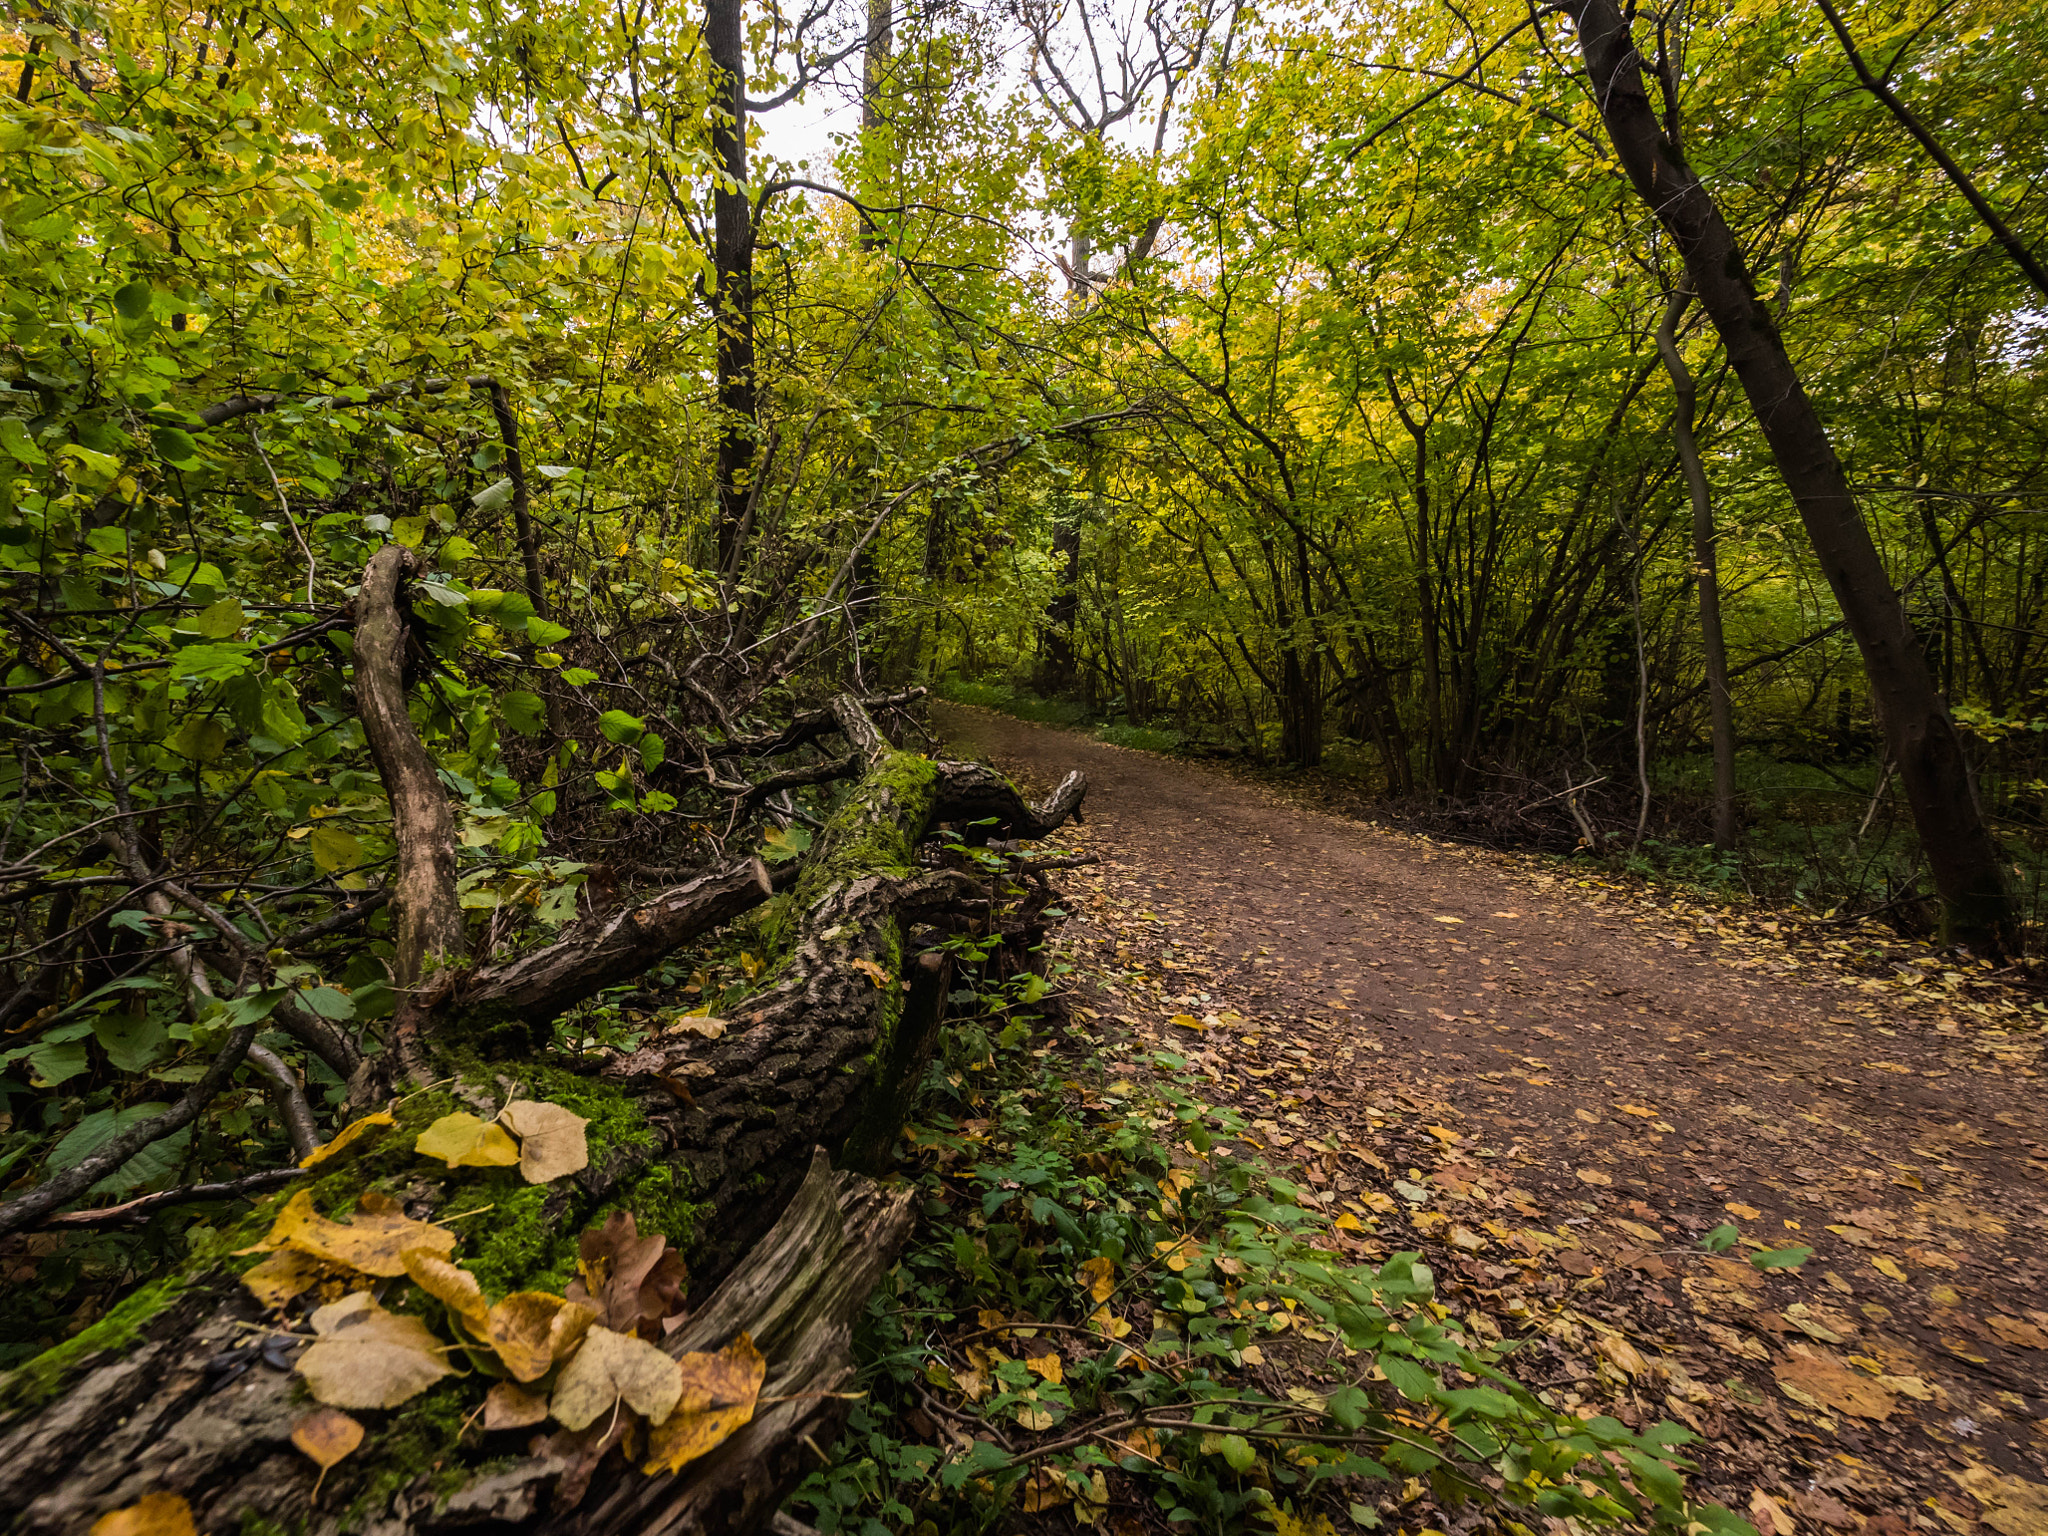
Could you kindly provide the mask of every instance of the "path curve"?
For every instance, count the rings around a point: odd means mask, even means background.
[[[1240,776],[944,703],[932,713],[953,747],[1044,786],[1076,767],[1088,774],[1087,825],[1071,841],[1105,863],[1070,880],[1079,908],[1065,935],[1089,1015],[1192,1056],[1253,1121],[1269,1157],[1301,1166],[1331,1207],[1362,1218],[1361,1257],[1415,1244],[1427,1250],[1448,1302],[1481,1328],[1541,1335],[1516,1368],[1564,1407],[1686,1420],[1712,1443],[1700,1478],[1711,1495],[1771,1531],[1954,1529],[2040,1536],[2048,1518],[2048,1274],[2041,1243],[2048,1198],[2039,1028],[1907,1005],[1865,978],[1692,908],[1653,905],[1528,859],[1460,848],[1307,808]],[[1815,1249],[1797,1271],[1699,1252],[1699,1235],[1727,1221],[1760,1246]]]

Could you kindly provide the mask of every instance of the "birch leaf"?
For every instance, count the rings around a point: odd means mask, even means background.
[[[473,1274],[424,1249],[411,1249],[400,1255],[406,1272],[415,1283],[444,1304],[470,1333],[479,1338],[485,1337],[490,1309]]]
[[[549,1293],[530,1291],[511,1294],[491,1307],[483,1334],[517,1381],[535,1381],[566,1357],[597,1319],[593,1310]]]
[[[594,1326],[558,1380],[550,1406],[554,1417],[570,1430],[582,1430],[613,1409],[620,1400],[658,1426],[670,1416],[682,1395],[683,1383],[676,1361],[651,1344],[633,1336]]]
[[[316,1500],[326,1471],[354,1452],[362,1442],[365,1432],[361,1423],[336,1408],[323,1407],[300,1417],[293,1425],[291,1439],[294,1445],[316,1463],[320,1471],[312,1494]]]
[[[686,1353],[677,1363],[684,1392],[674,1412],[650,1433],[646,1473],[672,1472],[712,1450],[752,1419],[766,1373],[766,1361],[748,1334],[742,1333],[722,1351]]]
[[[396,1126],[396,1119],[388,1112],[380,1111],[354,1120],[328,1141],[312,1150],[302,1159],[299,1166],[308,1169],[316,1168],[337,1157],[382,1128]]]
[[[313,1313],[312,1322],[318,1337],[296,1364],[316,1400],[334,1407],[364,1409],[397,1407],[451,1372],[441,1356],[442,1345],[417,1318],[389,1313],[366,1292],[357,1292]]]
[[[180,1495],[168,1492],[156,1492],[145,1496],[134,1505],[102,1515],[91,1527],[90,1536],[195,1536],[195,1527],[189,1503]]]
[[[589,1164],[585,1131],[587,1121],[560,1105],[542,1101],[519,1101],[506,1105],[497,1118],[519,1138],[519,1165],[522,1177],[529,1183],[545,1183],[585,1168]]]
[[[501,1127],[465,1112],[456,1112],[437,1119],[416,1140],[415,1149],[420,1155],[441,1158],[450,1169],[465,1166],[511,1166],[520,1162],[520,1147]]]
[[[387,1279],[405,1274],[404,1253],[417,1249],[445,1258],[454,1251],[455,1235],[445,1229],[406,1217],[396,1203],[372,1190],[361,1197],[354,1217],[347,1223],[326,1219],[314,1210],[311,1191],[300,1190],[291,1197],[276,1219],[266,1241],[268,1247],[287,1247],[362,1273]]]
[[[493,1385],[486,1397],[483,1422],[486,1431],[527,1427],[545,1421],[549,1411],[549,1401],[547,1395],[530,1393],[516,1383],[501,1381]]]

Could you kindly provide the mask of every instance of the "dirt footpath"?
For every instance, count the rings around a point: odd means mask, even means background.
[[[1929,957],[1873,968],[1854,940],[1788,943],[1768,917],[1687,905],[1547,862],[1469,850],[1331,815],[1229,774],[958,706],[937,705],[934,717],[954,746],[1042,787],[1074,767],[1088,773],[1087,824],[1068,841],[1105,862],[1068,878],[1078,909],[1066,935],[1087,1018],[1187,1054],[1251,1120],[1268,1158],[1301,1168],[1365,1259],[1420,1246],[1439,1276],[1440,1298],[1483,1333],[1532,1338],[1511,1367],[1559,1406],[1644,1422],[1677,1417],[1707,1436],[1701,1489],[1771,1532],[1953,1530],[2048,1536],[2048,1124],[2040,1065],[2044,1014]],[[1704,1234],[1732,1222],[1741,1241],[1717,1256],[1697,1246]],[[1800,1247],[1814,1250],[1798,1267],[1759,1267],[1749,1259]]]

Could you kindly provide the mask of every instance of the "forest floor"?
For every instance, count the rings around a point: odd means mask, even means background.
[[[2048,1115],[2041,1052],[2048,1017],[2035,999],[1933,954],[1678,897],[1551,860],[1471,850],[1333,815],[1270,784],[957,705],[936,705],[935,722],[955,746],[1042,788],[1075,767],[1088,774],[1087,823],[1061,840],[1103,861],[1065,877],[1075,915],[1062,934],[1082,1018],[1185,1055],[1254,1126],[1253,1150],[1306,1178],[1331,1216],[1349,1212],[1362,1230],[1337,1233],[1362,1261],[1419,1248],[1438,1276],[1439,1299],[1483,1335],[1527,1339],[1507,1367],[1559,1406],[1643,1423],[1676,1417],[1702,1434],[1697,1491],[1748,1516],[1763,1533],[1975,1531],[2048,1536]],[[1814,1251],[1800,1266],[1758,1269],[1748,1255],[1798,1245]],[[1742,1240],[1716,1255],[1699,1240],[1730,1222]]]

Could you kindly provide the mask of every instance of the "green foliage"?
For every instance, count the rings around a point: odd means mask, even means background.
[[[823,1531],[980,1530],[1003,1514],[1101,1502],[1100,1476],[1198,1530],[1230,1531],[1261,1511],[1332,1511],[1373,1526],[1376,1501],[1404,1478],[1422,1477],[1447,1507],[1475,1498],[1623,1528],[1747,1530],[1727,1511],[1686,1500],[1688,1430],[1666,1423],[1638,1433],[1610,1419],[1582,1420],[1552,1409],[1514,1381],[1511,1346],[1483,1344],[1433,1301],[1433,1279],[1417,1254],[1398,1254],[1376,1269],[1350,1264],[1295,1186],[1244,1150],[1237,1113],[1202,1102],[1178,1059],[1161,1052],[1131,1081],[1131,1064],[1023,1047],[1029,1019],[1003,1031],[1008,1049],[963,1062],[969,1043],[934,1068],[926,1114],[905,1136],[927,1223],[871,1305],[858,1336],[867,1391],[832,1462],[798,1493]],[[1259,1359],[1283,1368],[1295,1391],[1274,1398],[1247,1371]],[[939,1421],[964,1426],[965,1435],[928,1438]]]

